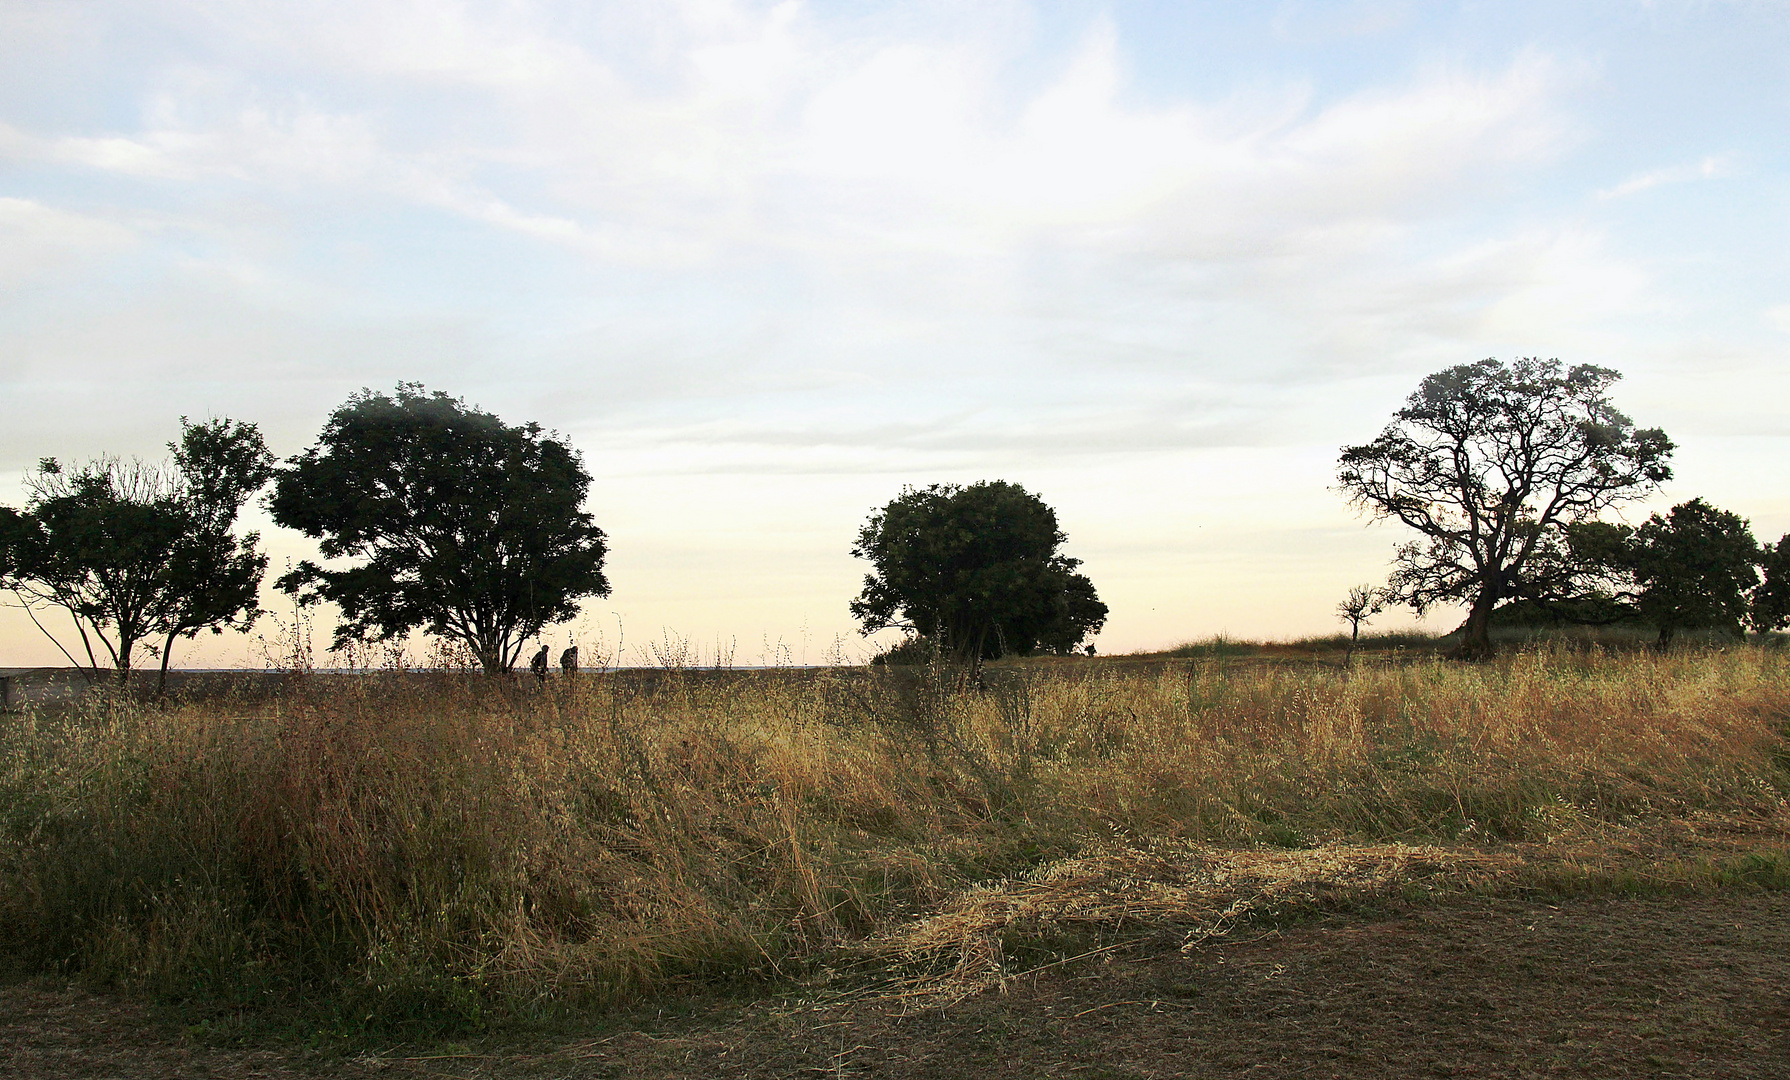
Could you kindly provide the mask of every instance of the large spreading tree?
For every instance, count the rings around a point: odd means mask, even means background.
[[[872,515],[861,529],[852,553],[873,563],[861,593],[849,607],[867,635],[889,627],[906,630],[967,661],[1034,652],[1070,653],[1103,626],[1108,610],[1085,575],[1075,572],[1081,562],[1058,551],[1067,538],[1059,529],[1055,511],[1017,484],[997,481],[967,485],[935,485],[909,490]]]
[[[70,468],[49,457],[26,479],[28,498],[24,511],[0,512],[0,582],[14,593],[30,616],[71,662],[95,672],[109,667],[122,681],[134,665],[139,646],[160,654],[163,688],[174,642],[207,629],[246,628],[259,614],[258,591],[266,563],[253,532],[239,537],[232,530],[241,507],[271,475],[272,460],[256,426],[220,418],[195,425],[182,418],[182,440],[168,445],[175,458],[170,466],[103,458]],[[85,663],[43,621],[51,609],[60,609],[72,622]]]
[[[1421,612],[1434,604],[1461,604],[1469,609],[1457,655],[1471,660],[1491,655],[1491,612],[1513,599],[1544,602],[1569,599],[1583,589],[1564,531],[1615,505],[1647,496],[1669,477],[1673,445],[1660,429],[1641,429],[1612,405],[1607,392],[1620,374],[1591,364],[1564,368],[1558,360],[1521,359],[1508,364],[1489,359],[1427,376],[1374,442],[1344,448],[1339,463],[1339,486],[1356,506],[1377,518],[1399,520],[1421,536],[1398,550],[1388,596]]]
[[[337,648],[355,641],[388,640],[419,630],[466,644],[489,674],[512,670],[528,640],[547,626],[575,618],[580,598],[610,594],[604,572],[605,536],[582,507],[591,480],[574,448],[531,423],[513,426],[441,392],[427,392],[418,384],[400,384],[393,396],[364,389],[332,413],[317,444],[282,468],[269,504],[275,521],[318,540],[326,559],[358,559],[358,564],[330,569],[307,560],[279,580],[280,587],[307,603],[328,600],[343,612],[333,637]]]

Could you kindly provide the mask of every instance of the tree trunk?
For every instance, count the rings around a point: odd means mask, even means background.
[[[1451,658],[1476,662],[1490,659],[1494,651],[1489,635],[1491,614],[1497,603],[1497,598],[1490,589],[1484,589],[1476,598],[1462,631],[1463,635],[1460,644],[1449,654]]]
[[[474,652],[482,667],[484,674],[489,675],[504,675],[508,670],[504,663],[504,652],[501,646],[493,648],[483,643],[475,643]]]
[[[1676,627],[1669,623],[1664,623],[1659,626],[1659,633],[1656,645],[1657,649],[1663,652],[1669,650],[1675,635]]]
[[[162,649],[160,667],[156,692],[156,697],[159,699],[165,696],[168,672],[172,647],[178,633],[170,633],[167,638]]]
[[[132,666],[131,659],[135,644],[135,639],[127,638],[121,638],[115,658],[114,679],[120,687],[127,685],[129,676]]]

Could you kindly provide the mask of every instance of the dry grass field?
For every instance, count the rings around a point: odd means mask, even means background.
[[[1790,656],[1778,648],[1674,652],[1528,648],[1483,666],[1374,657],[1351,673],[1283,658],[1210,655],[1151,663],[996,664],[976,687],[950,668],[584,675],[535,688],[438,673],[292,677],[278,694],[215,694],[156,705],[97,697],[5,717],[0,733],[0,948],[16,974],[61,981],[15,983],[16,1008],[51,1008],[67,980],[149,1002],[201,1042],[266,1036],[352,1046],[437,1046],[453,1041],[665,1015],[666,1003],[729,1002],[713,1027],[793,1051],[821,1008],[888,1035],[900,1017],[972,1017],[1023,1028],[1013,1010],[1042,994],[1079,1015],[1045,1025],[1095,1042],[1032,1062],[1098,1061],[1105,1020],[1191,1025],[1179,1038],[1226,1038],[1190,996],[1280,992],[1224,979],[1295,940],[1476,909],[1475,925],[1531,925],[1536,904],[1632,904],[1634,933],[1656,934],[1662,901],[1721,924],[1725,904],[1760,906],[1759,926],[1781,925],[1790,846]],[[1583,939],[1512,937],[1507,961],[1536,972],[1560,948],[1581,956],[1611,931]],[[770,1057],[740,1075],[794,1075],[856,1060],[841,1046],[816,1057]],[[1789,1030],[1780,968],[1756,1005],[1769,1046]],[[626,1042],[578,1059],[626,1075],[658,1051],[615,1065]],[[1393,957],[1400,946],[1369,931],[1346,948]],[[1147,1054],[1111,1075],[1165,1075]],[[1495,936],[1451,934],[1496,960]],[[1447,967],[1446,950],[1421,961],[1432,980]],[[1109,979],[1089,1001],[1071,991]]]

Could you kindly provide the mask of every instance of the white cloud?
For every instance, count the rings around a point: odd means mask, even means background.
[[[651,22],[652,71],[625,78],[615,58],[556,36],[525,6],[358,4],[273,24],[291,39],[260,36],[291,67],[318,53],[386,83],[359,112],[329,110],[305,94],[263,92],[231,75],[185,69],[166,77],[138,132],[59,137],[39,153],[123,174],[190,181],[208,177],[384,192],[608,257],[689,258],[737,244],[934,250],[946,256],[998,250],[1039,237],[1081,246],[1172,247],[1194,258],[1269,252],[1370,234],[1359,222],[1406,217],[1484,191],[1484,176],[1552,152],[1566,130],[1551,98],[1570,79],[1557,64],[1531,52],[1491,76],[1435,67],[1401,89],[1369,91],[1313,109],[1299,88],[1215,105],[1129,103],[1125,61],[1112,27],[1097,22],[1055,80],[1015,109],[1006,106],[987,42],[913,40],[876,47],[830,38],[793,3],[755,12],[725,4],[670,5]],[[460,121],[406,124],[428,85],[454,84]]]
[[[1095,22],[1038,87],[1013,100],[991,41],[923,38],[868,42],[834,35],[792,3],[761,11],[723,3],[691,3],[626,14],[647,58],[628,60],[600,36],[558,36],[530,6],[359,4],[230,29],[264,52],[252,59],[272,71],[326,66],[357,83],[352,112],[325,79],[297,87],[189,65],[161,73],[136,131],[11,139],[35,158],[194,187],[219,182],[270,203],[294,193],[428,208],[584,254],[593,266],[683,271],[785,265],[805,292],[763,346],[747,350],[748,337],[691,343],[692,327],[659,319],[630,349],[657,369],[705,371],[697,383],[664,374],[660,394],[733,393],[772,372],[812,384],[817,359],[848,380],[837,401],[898,366],[924,382],[975,362],[988,377],[963,384],[972,401],[1002,396],[1001,381],[1043,361],[1060,365],[1027,396],[1067,412],[1046,422],[1014,416],[986,430],[884,392],[862,427],[916,452],[970,453],[999,444],[1048,448],[1057,425],[1080,447],[1183,446],[1263,438],[1261,426],[1203,410],[1184,421],[1140,419],[1101,369],[1117,363],[1174,374],[1202,355],[1231,370],[1289,371],[1395,352],[1409,335],[1474,335],[1540,315],[1567,319],[1572,301],[1606,312],[1634,282],[1590,245],[1525,236],[1462,255],[1412,252],[1413,232],[1496,191],[1505,176],[1560,149],[1570,131],[1556,100],[1575,70],[1531,51],[1488,73],[1433,65],[1400,82],[1324,102],[1297,84],[1207,102],[1133,97],[1123,47],[1110,23]],[[224,254],[210,256],[249,303],[259,288]],[[737,445],[726,425],[709,430],[712,445]],[[1134,390],[1178,401],[1181,387]],[[611,331],[600,346],[613,355],[624,334]],[[886,422],[901,409],[921,428]],[[1556,285],[1572,299],[1548,309]]]
[[[1459,335],[1491,341],[1533,341],[1547,344],[1536,349],[1555,353],[1567,348],[1566,336],[1581,336],[1640,306],[1649,279],[1636,266],[1608,255],[1603,235],[1576,228],[1531,231],[1477,245],[1427,267],[1431,290],[1453,298],[1453,303],[1412,304],[1413,309],[1447,309],[1464,304],[1471,314],[1472,325],[1456,329]]]
[[[1608,200],[1626,197],[1658,186],[1718,178],[1730,175],[1731,169],[1726,159],[1718,156],[1708,156],[1696,163],[1646,172],[1629,178],[1610,188],[1596,192],[1596,199]]]
[[[1210,106],[1135,107],[1124,101],[1124,67],[1112,32],[1097,26],[1060,77],[1003,126],[987,83],[949,54],[906,46],[885,51],[812,95],[795,157],[803,174],[837,184],[823,197],[845,219],[882,224],[869,235],[927,239],[972,250],[1042,235],[1080,244],[1158,247],[1177,238],[1187,254],[1260,253],[1300,241],[1299,231],[1385,215],[1402,217],[1478,191],[1477,171],[1534,160],[1558,144],[1564,128],[1549,100],[1562,79],[1555,64],[1529,54],[1489,79],[1437,69],[1400,91],[1363,94],[1314,110],[1296,93]]]
[[[1120,363],[1172,374],[1200,357],[1231,370],[1292,370],[1399,353],[1412,336],[1476,335],[1539,315],[1570,322],[1573,303],[1594,316],[1617,309],[1637,279],[1592,243],[1525,235],[1460,255],[1414,239],[1433,220],[1470,210],[1515,172],[1564,148],[1572,131],[1558,100],[1579,70],[1529,50],[1490,72],[1440,65],[1333,100],[1295,83],[1207,101],[1134,95],[1125,50],[1111,24],[1096,20],[1050,74],[1016,98],[995,35],[862,39],[843,34],[791,2],[770,8],[697,1],[599,9],[572,34],[565,15],[527,4],[352,3],[293,11],[207,5],[205,17],[236,66],[183,64],[157,73],[136,129],[0,138],[12,154],[207,192],[275,207],[297,195],[306,204],[429,209],[580,254],[597,270],[731,275],[743,265],[787,274],[798,309],[741,316],[696,342],[691,325],[662,318],[664,300],[642,310],[640,335],[614,323],[596,347],[650,359],[662,389],[726,393],[757,378],[846,377],[851,395],[898,363],[917,379],[939,378],[975,358],[990,374],[971,394],[1000,395],[1000,380],[1028,365],[1057,364],[1057,381],[1031,391],[1074,408],[1109,396],[1067,373]],[[255,284],[246,266],[319,225],[289,217],[212,226],[210,206],[195,203],[169,232],[207,233],[201,253],[245,300],[292,285]],[[1110,444],[1137,421],[1109,401],[1100,420],[1066,420],[1084,445]],[[1205,417],[1145,442],[1203,442],[1241,428]],[[299,84],[251,71],[311,73]],[[675,371],[705,371],[693,385]]]
[[[182,181],[214,179],[244,180],[284,187],[300,187],[320,183],[338,185],[362,183],[375,174],[384,156],[364,119],[353,115],[331,114],[296,98],[273,105],[222,80],[200,77],[181,78],[181,86],[162,91],[147,105],[144,130],[132,135],[66,136],[55,139],[34,139],[27,144],[35,157],[142,178]]]
[[[1032,476],[1099,528],[1137,586],[1113,625],[1125,642],[1212,629],[1188,612],[1258,607],[1263,532],[1306,538],[1349,518],[1326,489],[1335,446],[1369,436],[1422,374],[1462,360],[1536,352],[1630,368],[1640,418],[1646,366],[1696,372],[1716,425],[1722,393],[1761,384],[1742,371],[1706,378],[1713,347],[1673,359],[1647,341],[1697,337],[1671,320],[1738,303],[1743,317],[1701,324],[1711,346],[1755,314],[1790,332],[1782,296],[1673,293],[1674,262],[1615,219],[1604,233],[1580,223],[1585,186],[1555,167],[1596,139],[1613,80],[1592,81],[1577,57],[1620,54],[1557,34],[1544,55],[1515,34],[1443,54],[1410,5],[1370,0],[1295,13],[1277,29],[1305,43],[1355,35],[1348,58],[1270,47],[1259,67],[1215,62],[1227,19],[1274,37],[1269,15],[1205,15],[1181,69],[1127,36],[1137,15],[1064,29],[1062,6],[930,4],[925,14],[724,0],[600,3],[446,0],[177,1],[147,9],[95,0],[54,38],[96,73],[92,101],[50,103],[27,76],[0,77],[0,153],[9,163],[0,216],[0,281],[32,284],[1,299],[10,461],[71,447],[154,452],[171,415],[205,409],[258,419],[291,451],[352,388],[418,377],[500,412],[572,430],[600,476],[603,523],[616,535],[618,596],[689,593],[683,613],[641,617],[701,634],[712,604],[780,627],[821,609],[838,619],[857,574],[839,538],[904,481]],[[753,508],[748,533],[782,523],[810,540],[742,561],[712,534],[720,496]],[[1604,198],[1733,171],[1719,158],[1628,178]],[[1351,580],[1377,569],[1387,538],[1351,532]],[[1682,142],[1635,148],[1651,162],[1692,160]],[[771,600],[747,585],[766,573],[797,583]],[[1305,560],[1342,576],[1328,549]],[[1135,612],[1163,603],[1146,635]],[[835,576],[814,585],[817,550]],[[147,27],[140,46],[117,27]]]
[[[1295,0],[1281,0],[1270,25],[1276,34],[1294,41],[1332,43],[1341,40],[1374,36],[1393,30],[1410,21],[1412,5],[1406,0],[1346,0],[1342,3],[1328,3],[1318,7]]]
[[[53,208],[29,199],[0,197],[0,286],[14,288],[56,272],[64,271],[81,260],[121,252],[134,244],[137,235],[127,227],[103,219]]]

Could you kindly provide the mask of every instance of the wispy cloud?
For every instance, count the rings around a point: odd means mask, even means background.
[[[1651,171],[1631,177],[1612,187],[1598,191],[1595,196],[1601,200],[1619,199],[1660,186],[1720,178],[1731,174],[1731,169],[1727,160],[1719,156],[1708,156],[1696,163]]]
[[[32,200],[0,196],[0,286],[16,288],[31,280],[65,272],[83,260],[119,253],[134,245],[139,238],[134,230],[109,220],[53,208]]]
[[[189,181],[220,177],[279,186],[320,184],[399,195],[488,223],[616,256],[629,244],[722,252],[728,244],[913,249],[972,254],[1041,237],[1078,245],[1158,246],[1168,236],[1203,255],[1270,250],[1305,231],[1434,205],[1453,187],[1469,198],[1483,172],[1537,159],[1557,147],[1564,127],[1551,99],[1566,78],[1559,64],[1531,52],[1495,74],[1433,68],[1402,88],[1374,90],[1315,108],[1300,90],[1210,105],[1139,106],[1126,100],[1126,67],[1112,27],[1097,22],[1054,79],[1017,108],[1008,108],[982,48],[963,42],[907,42],[876,47],[831,38],[793,4],[767,10],[674,4],[650,28],[661,48],[650,77],[627,78],[614,58],[564,40],[516,13],[356,4],[332,20],[307,17],[286,42],[230,24],[293,67],[321,59],[385,83],[380,106],[331,111],[303,92],[272,93],[225,72],[177,70],[146,107],[141,130],[33,140],[36,155],[131,176]],[[417,94],[446,83],[467,95],[458,124],[409,123]]]
[[[822,536],[909,480],[1039,475],[1121,546],[1131,537],[1220,536],[1246,562],[1263,530],[1325,529],[1348,515],[1327,490],[1335,445],[1370,437],[1424,373],[1481,356],[1537,353],[1622,367],[1635,416],[1683,432],[1719,431],[1735,400],[1771,401],[1774,331],[1790,329],[1773,266],[1719,248],[1731,200],[1671,200],[1673,219],[1612,212],[1660,186],[1722,177],[1736,195],[1775,206],[1777,148],[1744,137],[1781,128],[1769,79],[1785,49],[1739,10],[1718,20],[1687,4],[1626,19],[1613,9],[1591,35],[1557,3],[1485,8],[1361,0],[1338,4],[1107,6],[1096,16],[1024,0],[889,6],[744,0],[361,0],[27,3],[0,6],[0,466],[19,467],[45,452],[156,452],[172,416],[206,410],[257,419],[287,453],[352,389],[411,377],[573,434],[599,476],[618,551],[685,550],[722,584],[756,573],[704,538],[723,499],[747,531],[785,527]],[[1198,558],[1136,564],[1140,595],[1114,603],[1116,636],[1140,605],[1180,621],[1232,585],[1195,577]],[[1658,111],[1661,55],[1700,76],[1674,134]],[[1299,582],[1371,576],[1385,544],[1351,531],[1369,564],[1346,567],[1320,552]],[[1658,169],[1593,182],[1612,140]],[[1724,95],[1723,154],[1704,157],[1712,95]],[[1713,55],[1752,57],[1752,83],[1706,69]],[[660,571],[617,562],[632,597]],[[811,553],[765,572],[806,581]],[[1240,632],[1262,605],[1239,595]],[[1161,581],[1186,581],[1175,610]],[[1776,431],[1767,407],[1748,430]]]
[[[629,266],[680,289],[772,266],[803,290],[774,349],[689,348],[686,323],[646,325],[639,351],[669,358],[709,352],[717,372],[808,367],[826,332],[843,370],[874,372],[897,341],[954,353],[993,335],[996,368],[1038,354],[1177,369],[1204,352],[1177,340],[1183,311],[1211,347],[1228,342],[1235,357],[1205,361],[1246,370],[1250,325],[1302,326],[1293,352],[1341,347],[1327,365],[1388,351],[1413,323],[1461,320],[1498,303],[1496,274],[1462,274],[1448,250],[1411,251],[1415,229],[1473,208],[1516,175],[1569,149],[1574,128],[1561,103],[1584,70],[1529,49],[1488,70],[1432,63],[1341,97],[1321,98],[1303,82],[1262,87],[1212,100],[1137,96],[1126,51],[1112,23],[1098,19],[1020,95],[1003,73],[996,35],[867,40],[844,34],[800,6],[694,3],[596,9],[595,26],[627,33],[566,35],[542,8],[364,4],[271,14],[260,5],[208,7],[202,22],[228,45],[214,50],[274,72],[306,71],[303,82],[251,76],[243,66],[182,64],[158,73],[135,128],[84,133],[16,133],[4,142],[13,157],[290,210],[284,219],[230,222],[234,234],[260,229],[262,247],[332,226],[328,214],[386,216],[394,206],[460,220],[572,253],[600,273]],[[1592,246],[1579,249],[1573,281],[1619,281],[1626,272]],[[1538,297],[1560,252],[1504,257],[1506,277],[1529,267]],[[185,213],[198,229],[216,210],[195,202]],[[1286,372],[1311,363],[1286,353],[1271,363]],[[1125,325],[1142,304],[1155,312],[1142,329]]]

